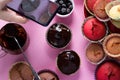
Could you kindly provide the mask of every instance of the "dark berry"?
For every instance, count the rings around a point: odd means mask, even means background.
[[[67,13],[70,13],[71,10],[68,8],[67,9]]]
[[[62,8],[61,11],[63,13],[64,13],[68,10],[66,8]]]
[[[59,3],[59,4],[63,5],[61,4],[64,4],[63,0],[60,0]]]

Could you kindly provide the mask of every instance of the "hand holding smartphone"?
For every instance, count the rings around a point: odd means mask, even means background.
[[[55,3],[48,0],[14,0],[8,4],[7,7],[11,9],[19,14],[28,18],[44,26],[47,26],[53,18],[57,12],[58,8],[59,8],[58,4]]]

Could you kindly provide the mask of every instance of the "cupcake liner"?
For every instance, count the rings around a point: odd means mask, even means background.
[[[87,5],[87,0],[84,0],[84,5],[87,11],[93,16],[94,16],[94,13],[91,11],[89,9]],[[94,4],[93,3],[93,5],[94,5]]]
[[[4,35],[3,38],[1,37],[0,40],[1,47],[4,48],[5,52],[9,53],[13,55],[18,55],[22,53],[18,46],[19,45],[13,44],[14,42],[13,43],[14,39],[12,41],[12,37],[16,37],[16,40],[17,38],[24,52],[27,48],[28,48],[30,40],[29,41],[29,36],[23,26],[15,23],[9,23],[5,25],[1,28],[1,33],[0,31],[2,37],[3,34]],[[10,32],[11,30],[16,30],[14,31],[13,32],[13,33]],[[6,45],[8,46],[4,46],[4,43],[8,44]],[[12,43],[9,42],[13,41],[12,42]],[[22,42],[21,40],[22,38]],[[8,27],[10,28],[7,28]]]
[[[86,55],[87,61],[94,65],[98,65],[104,61],[107,57],[107,56],[104,51],[103,49],[103,54],[104,52],[103,56],[104,55],[98,62],[94,62],[89,59],[88,60],[87,53],[87,52],[86,53]],[[87,51],[88,47],[90,47],[91,44],[95,44],[101,46],[102,50],[103,48],[101,43],[89,43],[86,48],[86,51]]]
[[[100,39],[98,40],[92,40],[86,37],[86,35],[85,35],[83,30],[84,26],[84,25],[89,19],[94,18],[96,18],[94,16],[91,16],[87,17],[84,21],[82,25],[82,33],[85,38],[86,39],[91,42],[94,43],[98,43],[103,41],[106,35],[107,37],[108,33],[108,28],[106,24],[107,23],[102,23],[105,25],[106,31],[105,35]]]
[[[101,79],[97,79],[97,72],[101,67],[103,64],[110,63],[113,65],[114,64],[116,66],[120,67],[119,61],[118,63],[116,60],[110,59],[108,59],[104,61],[98,65],[97,66],[95,70],[94,76],[95,80],[101,80]],[[101,73],[99,76],[102,78],[103,78],[102,74],[103,74],[107,75],[104,77],[109,76],[110,76],[108,73],[108,76],[106,70],[103,70],[104,73]],[[118,80],[117,78],[116,80]],[[111,66],[110,67],[111,69]],[[106,68],[107,68],[107,67],[106,66]],[[112,80],[113,80],[113,79],[112,78]]]
[[[46,72],[51,74],[57,78],[55,80],[57,79],[58,80],[59,80],[59,78],[57,74],[51,70],[49,69],[42,69],[44,70],[40,70],[38,73],[38,75],[43,74],[41,73],[46,73]]]
[[[114,1],[109,2],[105,7],[106,14],[112,19],[118,21],[120,21],[120,19],[116,19],[111,17],[109,14],[110,9],[114,6],[119,5],[120,5],[120,1],[118,0],[114,0],[116,1],[112,0]]]
[[[11,78],[11,70],[15,67],[21,64],[24,65],[28,66],[29,68],[29,64],[28,63],[24,61],[19,61],[21,62],[17,62],[12,65],[9,71],[9,80],[13,80]],[[31,76],[32,74],[33,76],[32,72],[31,70]],[[30,68],[28,69],[32,70]]]
[[[106,48],[106,44],[109,39],[113,37],[120,37],[120,34],[114,33],[113,33],[109,35],[104,39],[103,44],[103,48],[106,54],[111,57],[116,58],[120,57],[120,54],[116,55],[115,53],[115,55],[110,53]]]
[[[72,75],[75,74],[79,70],[81,62],[79,55],[74,51],[73,50],[65,50],[60,52],[59,54],[56,58],[56,64],[57,64],[57,68],[62,74],[65,74],[65,75]],[[64,59],[64,63],[66,63],[67,62],[68,63],[68,60],[72,60],[73,62],[76,61],[74,60],[74,57],[76,60],[75,55],[76,55],[76,57],[78,57],[79,60],[79,63],[77,63],[76,65],[79,65],[79,66],[77,66],[77,69],[75,69],[73,70],[72,68],[71,70],[67,70],[67,71],[71,71],[72,70],[72,72],[66,73],[63,71],[60,70],[59,66],[58,66],[58,56],[64,53],[62,52],[71,51],[73,52],[76,53],[73,58],[73,59],[71,58],[72,57],[72,54],[71,57],[69,57],[70,55],[67,55],[67,57],[65,57],[65,54],[64,55],[62,55],[63,57],[62,59]],[[72,67],[73,68],[75,65]],[[67,61],[65,62],[65,60]],[[70,54],[70,53],[69,53]],[[71,59],[70,58],[71,58]],[[71,65],[72,66],[72,65]]]
[[[51,48],[60,49],[64,49],[65,48],[70,44],[72,36],[72,31],[71,31],[69,27],[68,29],[68,26],[62,23],[55,23],[53,24],[49,27],[56,25],[54,24],[60,25],[64,25],[70,32],[70,39],[68,43],[65,44],[67,45],[60,47],[56,47],[51,44],[48,40],[47,38],[48,34],[48,32],[50,28],[47,30],[46,35],[46,40],[49,46],[53,47]]]

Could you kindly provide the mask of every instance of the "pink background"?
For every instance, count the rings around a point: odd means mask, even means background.
[[[32,21],[29,21],[25,24],[20,24],[24,27],[28,34],[30,39],[30,42],[29,46],[26,51],[25,50],[26,55],[34,68],[37,72],[43,69],[49,69],[57,73],[58,77],[59,75],[60,80],[95,80],[94,77],[94,73],[96,66],[88,62],[85,55],[85,50],[89,42],[84,38],[81,31],[81,27],[84,20],[83,4],[83,0],[74,0],[75,4],[75,8],[73,12],[70,16],[66,18],[62,18],[55,16],[55,17],[50,24],[46,27],[44,27]],[[56,22],[59,23],[63,23],[67,25],[68,25],[72,32],[72,38],[70,43],[68,47],[64,49],[59,49],[55,49],[48,45],[47,41],[46,40],[46,32],[51,25]],[[56,58],[61,51],[65,50],[66,49],[68,49],[76,51],[80,57],[81,61],[81,64],[79,70],[75,73],[71,75],[65,75],[61,73],[58,69],[56,65]],[[4,57],[0,59],[0,80],[8,80],[9,78],[9,70],[13,63],[14,64],[16,62],[23,60],[24,60],[23,55],[11,55],[9,54]],[[7,22],[0,20],[0,28],[6,24]]]

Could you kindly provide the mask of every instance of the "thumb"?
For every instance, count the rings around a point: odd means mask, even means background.
[[[7,21],[12,22],[22,23],[26,23],[28,20],[24,17],[19,15],[15,12],[9,9],[5,10],[2,10],[4,11],[0,12],[1,17],[0,18]]]

